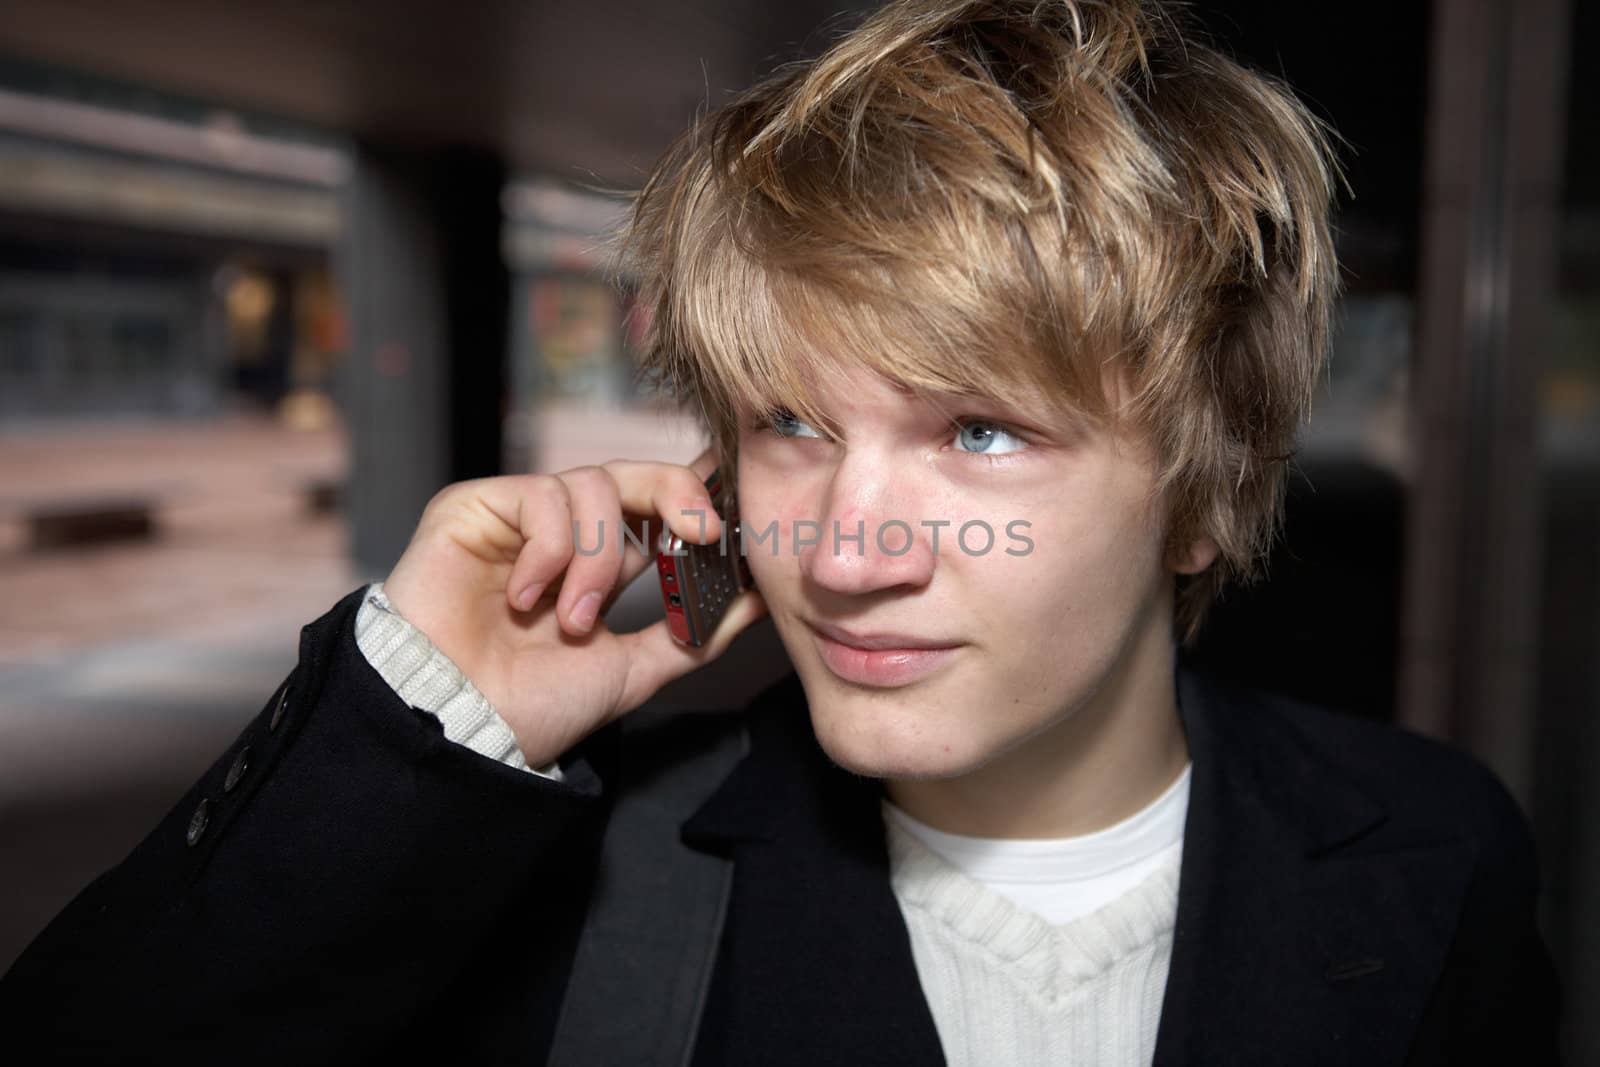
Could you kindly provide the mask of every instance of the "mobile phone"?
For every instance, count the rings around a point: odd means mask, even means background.
[[[657,569],[670,632],[678,642],[699,648],[708,640],[734,598],[754,584],[741,545],[736,504],[730,491],[725,488],[719,469],[712,472],[703,483],[723,524],[720,540],[704,546],[683,539],[664,528],[657,553]]]

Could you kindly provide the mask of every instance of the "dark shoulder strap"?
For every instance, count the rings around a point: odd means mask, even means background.
[[[711,795],[746,751],[748,740],[741,724],[730,728],[721,716],[674,715],[639,710],[624,720],[623,788],[604,835],[595,885],[547,1062],[554,1067],[612,1064],[679,1066],[689,1064],[711,979],[732,882],[732,861],[690,849],[680,841],[680,826]]]

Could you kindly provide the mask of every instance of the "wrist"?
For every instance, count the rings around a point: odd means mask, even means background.
[[[561,779],[555,756],[530,759],[515,733],[490,702],[456,664],[397,610],[380,582],[369,586],[356,623],[358,645],[370,663],[407,704],[440,719],[446,739],[510,766]]]

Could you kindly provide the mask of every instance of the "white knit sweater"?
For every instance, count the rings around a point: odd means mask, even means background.
[[[1091,913],[1055,926],[951,866],[893,819],[886,819],[892,886],[906,920],[918,975],[949,1064],[1024,1067],[1035,1064],[1144,1065],[1152,1061],[1172,942],[1178,879],[1179,849],[1167,848],[1148,877]],[[446,656],[388,605],[380,582],[370,586],[356,620],[356,640],[368,662],[409,705],[439,717],[446,737],[499,762],[560,779],[559,767],[530,768],[516,745],[512,731],[487,700]]]
[[[952,867],[893,820],[887,822],[893,887],[906,922],[919,978],[950,1067],[1003,1064],[1012,1067],[1051,1064],[1120,1067],[1151,1064],[1171,954],[1178,885],[1179,854],[1172,850],[1146,879],[1101,908],[1056,926]]]
[[[509,726],[472,682],[422,633],[391,608],[380,582],[368,586],[355,622],[357,644],[366,659],[406,704],[440,718],[446,738],[492,759],[522,769],[560,779],[558,767],[530,769]]]

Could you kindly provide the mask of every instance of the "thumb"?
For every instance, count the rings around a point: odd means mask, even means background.
[[[622,698],[622,711],[630,711],[647,701],[665,685],[720,657],[731,645],[738,634],[769,613],[760,591],[751,588],[742,593],[730,603],[728,610],[706,643],[698,648],[680,643],[672,636],[667,620],[663,618],[639,631],[618,635],[628,654],[628,674]]]

